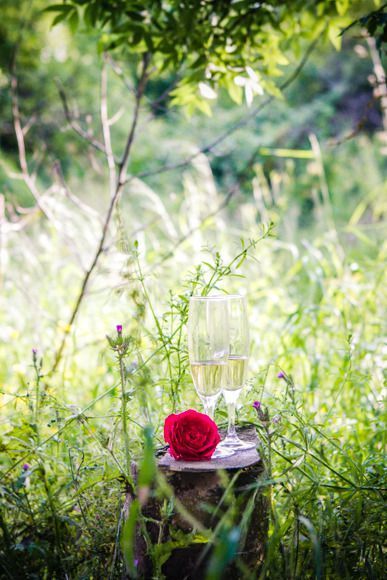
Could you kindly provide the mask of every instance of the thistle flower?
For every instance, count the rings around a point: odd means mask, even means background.
[[[37,362],[37,356],[38,352],[37,348],[32,348],[32,359],[34,364],[38,363]]]
[[[124,336],[122,332],[124,327],[120,324],[116,325],[116,329],[117,335],[113,337],[106,335],[108,341],[111,348],[121,356],[126,355],[129,347],[130,337]]]
[[[286,378],[285,377],[285,373],[281,371],[277,374],[277,378],[282,379]]]
[[[259,420],[263,423],[267,423],[269,420],[269,413],[267,408],[265,409],[260,401],[255,401],[252,406],[256,410],[258,417]]]
[[[30,465],[27,463],[25,463],[22,467],[22,468],[24,471],[28,471],[30,469]]]

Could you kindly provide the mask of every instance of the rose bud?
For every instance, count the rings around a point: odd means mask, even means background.
[[[220,440],[217,426],[213,420],[207,415],[193,410],[188,410],[179,414],[172,414],[167,417],[164,426],[164,439],[169,445],[169,452],[176,460],[199,461],[206,460],[210,460],[213,453]]]

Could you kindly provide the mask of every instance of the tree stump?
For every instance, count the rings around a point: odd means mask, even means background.
[[[244,534],[240,541],[238,555],[251,570],[257,570],[262,565],[268,529],[268,513],[269,501],[265,491],[266,487],[259,488],[259,481],[266,477],[262,460],[254,448],[223,459],[199,462],[175,461],[167,451],[159,460],[158,464],[174,494],[186,511],[206,529],[214,530],[229,505],[225,493],[228,483],[233,480],[233,501],[236,505],[238,515],[234,523],[237,527],[244,520]],[[191,543],[186,546],[171,549],[169,557],[163,565],[161,571],[167,580],[201,580],[205,577],[208,564],[212,554],[212,547],[205,543]],[[153,542],[171,542],[184,535],[188,537],[193,530],[193,526],[176,507],[164,525],[160,537],[160,526],[153,524],[162,517],[161,506],[156,498],[152,498],[144,508],[142,513],[148,518],[147,532]],[[239,431],[239,436],[244,440],[257,442],[255,428],[247,428]],[[152,575],[149,561],[140,559],[139,570],[146,578]],[[232,573],[235,579],[239,576],[232,564],[227,570],[227,574]]]

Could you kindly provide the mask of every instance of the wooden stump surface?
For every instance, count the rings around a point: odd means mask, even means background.
[[[159,467],[165,470],[184,472],[201,472],[216,471],[220,469],[228,470],[241,469],[254,465],[260,462],[261,460],[256,448],[244,451],[240,451],[228,457],[220,459],[212,459],[209,461],[189,461],[175,460],[168,451],[164,455],[158,462]],[[258,443],[256,433],[254,428],[247,428],[239,431],[240,438],[245,441]]]

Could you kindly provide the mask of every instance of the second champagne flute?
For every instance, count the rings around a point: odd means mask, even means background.
[[[246,301],[244,297],[240,295],[228,295],[229,352],[228,361],[228,373],[226,385],[223,388],[223,393],[228,411],[228,432],[226,438],[221,442],[222,448],[234,449],[234,451],[250,449],[256,447],[255,443],[243,441],[238,437],[235,427],[235,413],[236,403],[243,389],[246,379],[249,355],[249,331],[246,305]]]

